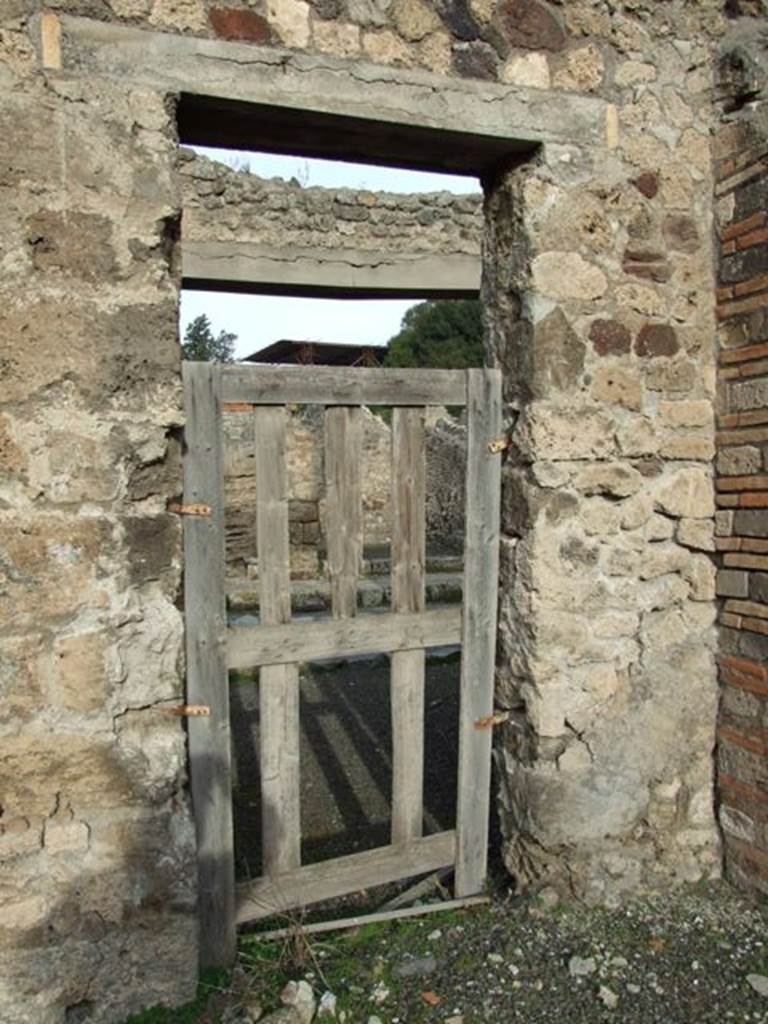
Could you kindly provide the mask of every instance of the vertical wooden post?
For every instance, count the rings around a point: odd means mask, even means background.
[[[392,436],[392,611],[396,613],[418,613],[425,609],[425,488],[426,466],[424,439],[424,409],[412,407],[397,407],[393,413]],[[393,652],[391,656],[391,701],[393,770],[391,841],[396,844],[421,836],[423,816],[425,651],[420,649]]]
[[[300,730],[299,721],[299,680],[297,664],[262,666],[259,677],[263,874],[275,875],[299,867],[301,844],[299,757]],[[263,625],[282,625],[291,619],[289,533],[285,446],[287,413],[284,406],[261,406],[254,409],[257,507],[257,547],[260,588],[260,620]]]
[[[325,415],[325,458],[327,541],[333,618],[352,617],[356,615],[358,578],[362,556],[363,531],[362,526],[362,419],[360,407],[334,406],[327,409]]]
[[[472,369],[467,371],[467,400],[468,437],[466,491],[466,526],[462,647],[455,890],[457,898],[480,892],[486,881],[492,730],[475,726],[478,721],[492,714],[493,702],[498,590],[501,456],[490,452],[488,446],[501,432],[501,376],[498,370]]]
[[[222,451],[218,367],[207,363],[183,362],[185,414],[184,504],[209,504],[212,515],[184,517],[184,580],[187,682],[187,703],[209,705],[211,716],[188,719],[190,778],[197,834],[200,945],[200,958],[202,966],[227,966],[233,963],[236,951],[234,896],[234,858],[232,822],[229,688],[225,649],[226,615],[224,585],[224,525]]]

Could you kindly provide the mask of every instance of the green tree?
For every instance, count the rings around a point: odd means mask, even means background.
[[[214,336],[208,317],[204,314],[197,317],[187,325],[182,346],[182,357],[188,360],[230,363],[234,361],[234,345],[237,338],[237,334],[221,331]]]
[[[480,302],[476,300],[430,300],[411,307],[404,315],[399,333],[389,341],[384,365],[392,367],[436,367],[460,369],[483,366],[483,333]]]

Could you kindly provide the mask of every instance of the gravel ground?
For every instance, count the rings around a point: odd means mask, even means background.
[[[142,1024],[261,1022],[268,1024],[299,1024],[301,1018],[279,1005],[285,982],[305,980],[317,1000],[328,990],[336,996],[336,1020],[348,1024],[501,1024],[520,1021],[529,1024],[567,1024],[613,1022],[645,1024],[697,1024],[735,1022],[768,1023],[768,907],[749,903],[724,883],[634,900],[619,910],[548,904],[546,900],[522,901],[499,893],[489,907],[435,915],[383,925],[369,925],[356,931],[267,944],[253,934],[242,938],[240,964],[227,984],[201,995],[198,1014],[142,1017]]]

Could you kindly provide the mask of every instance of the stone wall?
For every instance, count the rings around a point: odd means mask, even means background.
[[[717,588],[721,600],[720,639],[721,716],[718,733],[719,817],[724,837],[727,875],[753,892],[768,894],[768,573],[768,146],[765,65],[761,61],[768,36],[755,34],[727,41],[720,63],[720,80],[728,115],[716,138],[716,185],[719,246],[718,332],[720,343],[718,378],[718,425],[716,545],[719,565]]]
[[[482,226],[482,203],[479,195],[458,196],[445,192],[410,195],[367,190],[304,188],[296,181],[286,182],[281,179],[263,179],[252,173],[234,170],[182,148],[180,168],[183,189],[185,242],[249,242],[276,249],[372,250],[381,253],[426,253],[479,255]]]
[[[318,406],[294,408],[289,421],[286,446],[287,457],[291,569],[293,579],[313,578],[322,572],[326,549],[323,438],[323,410]],[[466,455],[466,428],[439,409],[430,409],[426,419],[426,520],[428,551],[462,551],[464,526],[464,494]],[[256,577],[256,513],[257,487],[255,472],[253,417],[239,413],[224,413],[227,570],[230,575]],[[381,417],[363,407],[362,494],[363,520],[363,542],[366,549],[387,548],[391,540],[391,428]]]
[[[120,22],[135,46],[126,62],[101,67],[60,34],[37,0],[10,0],[0,14],[1,227],[0,531],[2,538],[0,741],[3,749],[0,1016],[10,1024],[62,1024],[67,1018],[114,1024],[145,1004],[188,998],[195,979],[194,846],[185,781],[184,728],[162,708],[181,700],[180,530],[165,508],[179,492],[178,236],[181,198],[172,68],[160,66],[163,34],[207,38],[200,75],[228,63],[209,40],[243,40],[264,76],[364,75],[358,98],[396,80],[421,97],[400,118],[477,132],[464,113],[484,97],[489,122],[509,106],[546,124],[545,142],[529,160],[487,178],[484,292],[492,357],[503,368],[514,447],[505,464],[498,701],[513,712],[497,742],[505,860],[521,887],[552,882],[588,898],[614,900],[629,889],[718,874],[720,858],[712,787],[716,701],[712,514],[714,352],[711,133],[721,115],[713,103],[713,49],[733,25],[753,35],[762,0],[580,0],[565,4],[529,0],[259,0],[240,6],[205,0],[55,0],[48,7],[100,20],[97,44]],[[760,633],[723,625],[724,653],[760,664]],[[738,686],[749,730],[762,713],[752,691]],[[561,110],[577,111],[589,128],[577,137]],[[135,41],[137,28],[158,33],[152,48]],[[252,73],[238,49],[237,80]],[[317,56],[292,65],[298,49]]]

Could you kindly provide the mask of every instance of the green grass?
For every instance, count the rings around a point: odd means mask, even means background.
[[[137,1016],[131,1018],[126,1024],[198,1024],[212,993],[227,988],[231,972],[222,970],[209,970],[202,973],[198,986],[198,991],[195,1000],[182,1007],[172,1008],[157,1006],[144,1011]],[[210,1024],[218,1024],[218,1020],[213,1020]]]

